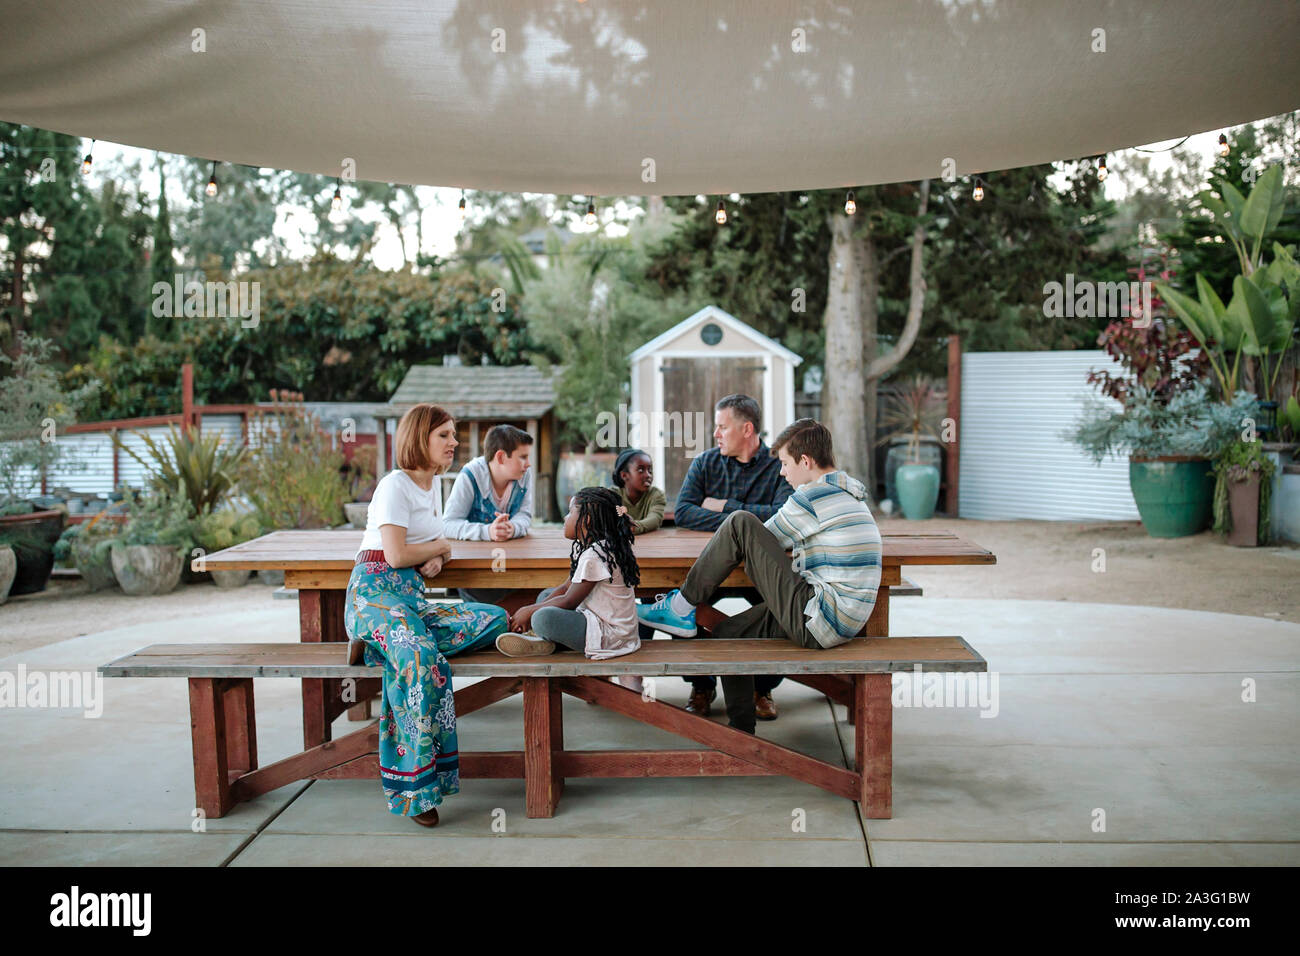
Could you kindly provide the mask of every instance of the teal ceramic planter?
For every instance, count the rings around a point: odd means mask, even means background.
[[[936,506],[940,482],[940,471],[935,465],[907,464],[898,467],[895,477],[899,505],[905,518],[912,520],[924,520],[932,517]]]
[[[1209,459],[1174,457],[1130,461],[1130,485],[1144,527],[1150,536],[1164,538],[1185,536],[1198,533],[1209,527],[1212,517],[1214,478]]]

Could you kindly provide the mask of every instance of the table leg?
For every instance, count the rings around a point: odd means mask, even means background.
[[[303,643],[338,642],[347,640],[344,624],[345,591],[337,590],[299,589],[300,639]],[[302,682],[303,708],[304,749],[309,749],[330,740],[334,705],[341,697],[341,680],[335,679],[303,678]]]
[[[877,589],[876,601],[871,615],[862,633],[864,637],[889,637],[889,609],[890,591],[889,586],[883,585]],[[847,713],[847,721],[851,726],[855,723],[854,707],[849,707]]]
[[[562,694],[549,678],[523,678],[524,709],[524,734],[525,738],[524,767],[526,798],[526,813],[529,818],[553,817],[564,785],[555,757],[563,748],[562,711]]]

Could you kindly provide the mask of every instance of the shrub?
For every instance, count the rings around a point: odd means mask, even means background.
[[[331,436],[320,428],[316,417],[303,407],[300,394],[271,392],[276,404],[266,412],[249,419],[250,440],[256,439],[257,444],[250,452],[241,476],[241,488],[252,503],[262,526],[271,529],[320,528],[341,523],[348,491],[343,479],[344,455],[334,447]]]

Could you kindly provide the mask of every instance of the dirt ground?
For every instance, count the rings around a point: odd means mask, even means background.
[[[1149,538],[1138,522],[1066,523],[1031,521],[974,521],[939,517],[927,522],[881,519],[883,532],[950,530],[994,552],[996,566],[933,566],[904,568],[904,576],[922,587],[927,597],[1008,598],[1158,606],[1258,616],[1300,623],[1300,545],[1236,549],[1209,532],[1174,540]],[[0,608],[0,657],[101,630],[126,627],[136,622],[176,619],[272,605],[274,588],[253,581],[239,591],[221,591],[209,583],[187,585],[168,595],[135,599],[116,591],[87,594],[80,582],[53,581],[45,592],[12,598]],[[1093,571],[1097,548],[1104,550],[1105,571]]]

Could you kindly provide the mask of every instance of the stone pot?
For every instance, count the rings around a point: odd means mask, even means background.
[[[1212,517],[1215,478],[1208,459],[1185,456],[1166,456],[1155,458],[1131,458],[1129,466],[1130,485],[1143,526],[1151,537],[1180,537],[1198,533],[1209,527]]]
[[[72,552],[75,564],[89,590],[93,592],[117,586],[117,580],[112,566],[111,555],[107,554],[97,559],[94,555],[94,549],[78,539],[73,545]]]
[[[1258,545],[1260,498],[1260,472],[1251,472],[1246,480],[1242,481],[1227,480],[1231,527],[1227,540],[1228,544],[1239,547],[1254,547]]]
[[[283,586],[285,582],[284,570],[258,570],[257,575],[260,582],[266,585],[278,587]]]
[[[12,548],[8,546],[0,546],[0,604],[5,603],[16,574],[17,562],[15,554]]]
[[[10,591],[11,596],[39,592],[46,587],[54,565],[53,547],[62,533],[67,516],[63,510],[42,510],[25,514],[0,517],[0,530],[15,531],[38,541],[38,547],[22,549],[21,553],[16,553],[17,567]]]
[[[364,530],[366,527],[369,502],[352,502],[344,504],[344,511],[351,528]]]
[[[249,581],[250,571],[246,569],[241,570],[209,570],[210,574],[217,587],[223,589],[230,589],[242,587]]]
[[[114,573],[124,593],[134,596],[164,594],[174,590],[179,582],[183,563],[183,556],[175,546],[157,545],[141,545],[129,546],[114,542],[111,548],[111,556]]]

